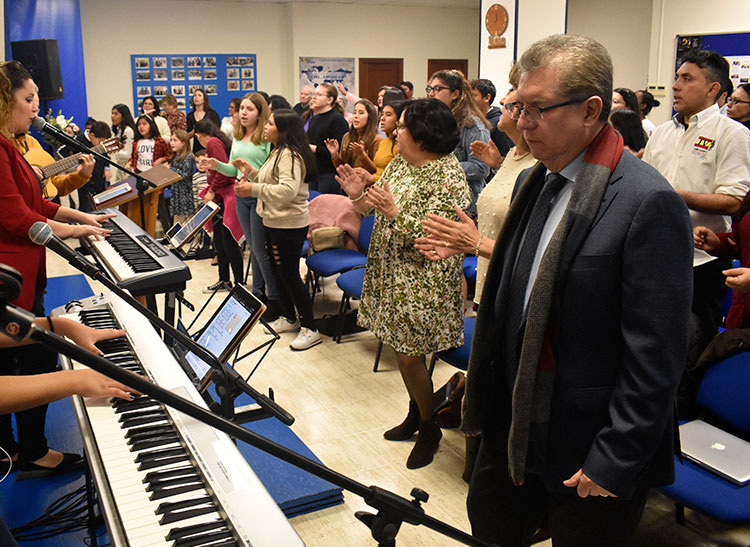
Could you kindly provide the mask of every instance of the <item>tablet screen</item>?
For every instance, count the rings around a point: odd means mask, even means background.
[[[170,237],[170,242],[175,248],[179,248],[190,240],[195,234],[218,210],[218,206],[214,202],[209,202],[201,207],[196,214],[187,221],[174,235]]]

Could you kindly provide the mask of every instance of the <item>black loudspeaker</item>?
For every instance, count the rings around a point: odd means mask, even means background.
[[[39,89],[39,96],[41,100],[50,100],[64,98],[57,39],[39,39],[11,42],[12,54],[13,59],[19,61],[28,69]]]

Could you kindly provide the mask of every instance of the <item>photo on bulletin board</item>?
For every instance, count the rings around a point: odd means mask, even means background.
[[[225,112],[231,99],[249,91],[258,90],[257,55],[247,53],[230,53],[226,54],[214,53],[174,54],[131,54],[131,72],[133,87],[133,110],[137,111],[138,105],[145,96],[153,95],[160,99],[171,92],[178,100],[178,107],[186,113],[190,108],[190,98],[197,89],[203,89],[207,95],[211,95],[211,106],[220,113]]]

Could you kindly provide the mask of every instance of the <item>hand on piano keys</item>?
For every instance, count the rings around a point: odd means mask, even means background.
[[[126,332],[122,329],[106,328],[93,328],[73,320],[61,317],[54,319],[54,332],[71,339],[79,346],[91,352],[101,356],[105,354],[95,345],[99,342],[125,336]],[[46,318],[39,325],[45,327]]]
[[[133,394],[141,396],[141,393],[91,369],[79,369],[70,371],[61,371],[60,374],[68,374],[72,385],[71,392],[85,397],[94,398],[117,398],[129,401],[133,401]]]

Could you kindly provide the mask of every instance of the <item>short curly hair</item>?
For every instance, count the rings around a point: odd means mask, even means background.
[[[412,101],[407,101],[404,112],[404,124],[416,143],[420,144],[425,151],[442,155],[447,155],[454,151],[459,142],[460,136],[460,131],[450,108],[438,99],[419,99]]]

